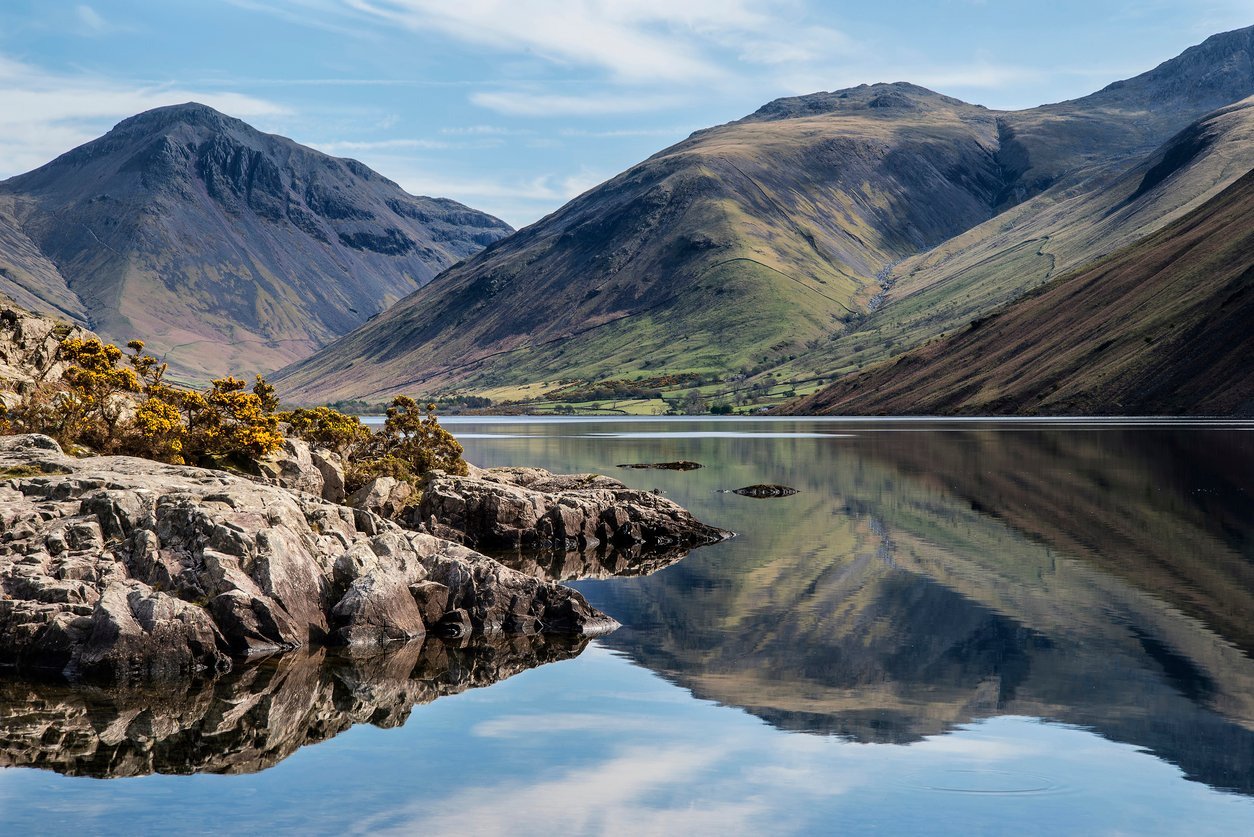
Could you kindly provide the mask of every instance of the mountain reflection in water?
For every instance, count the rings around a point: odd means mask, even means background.
[[[1209,786],[1254,794],[1254,559],[1254,503],[1250,495],[1254,445],[1246,432],[1187,428],[1017,429],[997,431],[956,426],[935,432],[867,432],[844,442],[738,440],[668,448],[665,454],[735,463],[731,470],[798,486],[803,493],[770,504],[708,494],[698,516],[746,534],[734,541],[696,551],[679,565],[645,579],[578,585],[590,600],[626,626],[603,642],[703,698],[743,708],[781,729],[838,735],[865,742],[908,743],[986,716],[1023,715],[1083,726],[1113,740],[1145,747]],[[737,480],[709,468],[692,476],[681,501]]]
[[[1070,802],[1078,828],[1147,809],[1142,824],[1157,822],[1159,794],[1183,812],[1186,798],[1210,812],[1225,793],[1198,799],[1169,767],[1154,779],[1095,737],[1142,748],[1208,786],[1254,796],[1254,433],[1237,428],[876,421],[539,421],[495,419],[447,422],[479,466],[532,465],[560,472],[607,472],[638,489],[658,488],[706,522],[736,531],[739,537],[685,553],[562,553],[505,557],[522,572],[570,581],[624,626],[574,662],[540,670],[474,696],[421,705],[581,653],[584,643],[542,637],[455,648],[433,639],[380,656],[286,655],[174,693],[112,692],[28,682],[0,682],[0,762],[89,776],[267,772],[229,785],[196,785],[201,810],[219,811],[228,796],[243,818],[257,815],[234,789],[284,788],[317,817],[346,815],[334,794],[347,793],[380,816],[408,799],[420,824],[448,796],[456,823],[505,799],[500,822],[513,829],[518,808],[537,798],[531,779],[562,812],[573,807],[569,783],[599,782],[586,796],[589,820],[572,820],[572,833],[601,817],[610,793],[642,773],[661,777],[619,806],[631,823],[653,803],[688,811],[701,794],[765,801],[763,823],[820,805],[820,816],[861,814],[876,823],[919,797],[1000,775],[995,769],[1037,770],[1084,800]],[[41,771],[9,771],[13,821],[38,824],[65,786],[84,804],[115,812],[194,810],[159,801],[170,786],[158,775],[105,793]],[[945,755],[983,735],[1008,736],[1015,758],[996,762]],[[972,790],[953,810],[1004,826],[1007,809]],[[759,482],[794,486],[798,495],[760,500],[719,492]],[[690,472],[618,470],[617,463],[683,460],[706,466]],[[288,760],[302,746],[332,738],[356,723],[407,729],[378,736],[361,731]],[[745,710],[771,726],[688,698],[641,668],[712,702]],[[1240,806],[1215,825],[1254,822],[1254,809]],[[1100,772],[1115,764],[1139,770],[1107,781]],[[1067,770],[1088,769],[1089,787],[1075,788]],[[703,769],[701,745],[726,742]],[[930,813],[943,802],[931,794],[920,805]],[[440,741],[439,760],[420,749]],[[813,773],[812,789],[793,768]],[[354,776],[329,775],[352,764]],[[860,791],[838,796],[841,782]]]

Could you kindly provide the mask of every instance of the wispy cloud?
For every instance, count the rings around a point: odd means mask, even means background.
[[[286,114],[287,108],[260,98],[226,90],[191,89],[178,85],[135,85],[122,80],[105,79],[95,76],[52,73],[32,65],[0,56],[0,176],[8,176],[32,169],[73,147],[97,136],[117,121],[141,111],[160,106],[195,100],[242,118],[272,117]]]
[[[109,29],[109,24],[95,9],[88,5],[82,4],[76,7],[75,12],[77,19],[81,26],[90,31],[98,33],[103,32]]]
[[[329,154],[338,155],[377,151],[482,149],[502,146],[505,141],[498,137],[487,137],[468,141],[456,141],[407,138],[367,141],[346,141],[314,142],[309,145]]]
[[[595,116],[615,114],[649,112],[676,109],[691,101],[687,96],[667,93],[635,93],[610,90],[602,93],[577,95],[496,90],[473,93],[470,98],[473,103],[502,114],[517,116]]]
[[[563,65],[599,68],[618,81],[708,80],[726,75],[723,66],[702,53],[700,40],[763,27],[770,21],[747,0],[689,0],[679,3],[656,0],[533,0],[524,4],[510,0],[462,0],[452,3],[441,0],[344,0],[347,6],[365,15],[419,32],[437,31],[467,43],[534,57]]]

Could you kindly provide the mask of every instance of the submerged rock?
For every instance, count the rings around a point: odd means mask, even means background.
[[[790,496],[799,493],[798,489],[776,484],[757,484],[736,489],[729,492],[744,496],[758,498],[766,498]]]
[[[418,638],[453,611],[464,611],[473,634],[554,632],[590,635],[612,630],[618,623],[591,608],[577,592],[513,571],[457,543],[402,528],[367,511],[336,505],[314,496],[222,472],[125,457],[71,459],[47,436],[0,437],[0,664],[117,680],[180,676],[229,668],[231,657],[290,649],[311,643],[366,645]]]
[[[686,460],[680,460],[671,462],[651,463],[621,464],[616,467],[631,469],[648,469],[682,471],[687,471],[699,469],[703,467],[700,463]]]
[[[651,492],[630,489],[617,480],[594,474],[558,475],[535,468],[496,468],[465,476],[452,476],[439,471],[429,473],[422,500],[408,522],[448,537],[460,536],[464,543],[477,549],[498,550],[525,548],[587,551],[605,543],[622,548],[637,545],[652,548],[696,547],[731,537],[731,533],[703,524],[675,502]]]

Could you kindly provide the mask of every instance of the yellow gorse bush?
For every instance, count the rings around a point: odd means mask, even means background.
[[[358,418],[326,407],[302,408],[280,413],[275,389],[258,374],[253,383],[231,376],[213,380],[208,390],[199,391],[170,384],[165,379],[167,365],[145,352],[143,340],[129,341],[128,352],[93,337],[62,340],[58,357],[69,365],[60,381],[38,386],[11,409],[0,403],[0,433],[37,432],[52,436],[70,450],[85,448],[101,453],[134,455],[176,464],[240,465],[267,456],[283,446],[282,421],[290,433],[317,447],[329,449],[343,457],[349,491],[383,475],[417,483],[428,470],[437,469],[456,474],[468,473],[461,444],[438,423],[432,403],[423,408],[412,398],[398,395],[390,405],[382,430],[373,434]]]
[[[178,464],[263,457],[282,446],[273,387],[259,375],[250,390],[246,381],[229,376],[212,382],[210,390],[201,392],[165,383],[166,364],[143,352],[144,342],[135,339],[127,344],[132,354],[96,338],[68,338],[59,345],[59,358],[70,364],[59,382],[38,387],[6,416],[9,431],[44,432],[68,447],[86,447],[101,453],[131,454]]]

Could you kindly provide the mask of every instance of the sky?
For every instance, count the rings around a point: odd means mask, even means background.
[[[881,81],[910,81],[987,107],[1013,109],[1072,98],[1151,68],[1214,33],[1254,24],[1254,0],[960,0],[828,2],[817,0],[92,0],[6,0],[0,7],[0,178],[31,170],[143,109],[195,100],[334,155],[357,158],[415,194],[451,197],[523,227],[591,187],[698,129],[743,117],[772,99]]]

